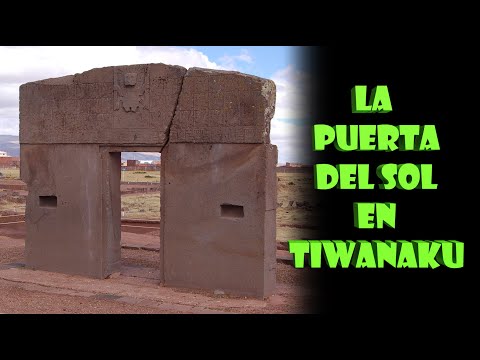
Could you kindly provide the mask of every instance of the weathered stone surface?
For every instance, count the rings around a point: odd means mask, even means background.
[[[275,247],[276,176],[277,148],[269,143],[270,121],[274,114],[275,86],[272,81],[237,73],[194,68],[189,70],[176,66],[149,64],[94,69],[81,74],[23,84],[20,89],[21,176],[29,188],[26,213],[27,232],[26,243],[26,265],[30,268],[103,278],[120,270],[120,151],[162,151],[160,272],[162,283],[264,297],[273,293],[275,285]]]
[[[167,140],[186,68],[161,64],[149,64],[111,67],[95,69],[76,75],[24,84],[20,88],[20,142],[26,144],[72,143],[113,144],[151,144],[164,146]]]
[[[270,122],[274,114],[275,96],[275,85],[273,81],[243,74],[242,73],[195,68],[191,68],[186,73],[170,135],[170,141],[176,143],[269,143]]]
[[[271,207],[272,200],[276,198],[276,187],[269,186],[274,181],[277,150],[274,145],[262,144],[183,144],[169,143],[162,153],[161,257],[163,261],[164,279],[167,285],[223,290],[232,293],[260,296],[269,296],[274,291],[276,258],[275,221],[275,207]]]
[[[26,264],[28,268],[99,277],[103,277],[102,266],[103,247],[101,234],[102,226],[102,191],[101,180],[102,166],[97,145],[21,145],[21,175],[29,189],[26,208],[26,218],[27,232],[25,250]]]

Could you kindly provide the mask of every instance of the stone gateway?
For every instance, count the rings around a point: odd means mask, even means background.
[[[147,64],[94,69],[80,74],[28,83],[20,86],[20,119],[21,177],[29,188],[26,213],[27,232],[25,254],[27,268],[102,278],[120,270],[120,236],[121,212],[120,191],[121,151],[152,151],[161,153],[161,198],[160,265],[161,281],[163,285],[216,290],[259,297],[271,296],[275,287],[276,243],[276,179],[277,147],[269,143],[270,123],[275,109],[275,85],[272,81],[240,73],[156,64]]]

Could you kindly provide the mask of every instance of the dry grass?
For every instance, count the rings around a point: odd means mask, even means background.
[[[121,176],[121,180],[125,182],[160,182],[160,171],[134,171],[128,170],[130,171],[122,171]],[[20,169],[14,168],[0,168],[0,172],[2,175],[0,178],[5,180],[8,179],[16,180],[20,179]]]
[[[122,171],[121,176],[121,181],[124,182],[159,182],[160,180],[160,171]]]
[[[277,217],[277,241],[285,241],[295,239],[313,239],[315,231],[311,227],[321,225],[321,220],[313,200],[315,192],[312,175],[299,173],[293,173],[291,174],[278,174]],[[160,215],[160,195],[157,191],[156,193],[136,194],[123,195],[122,200],[123,218],[147,219],[159,219]]]
[[[160,171],[122,171],[121,176],[121,180],[125,182],[160,182]],[[20,179],[20,169],[14,168],[0,168],[0,172],[2,175],[0,178],[5,180],[8,179],[16,180]]]
[[[296,239],[313,239],[315,230],[311,229],[311,227],[322,225],[319,217],[318,204],[314,203],[316,193],[313,184],[313,174],[307,173],[279,173],[277,176],[277,206],[276,220],[277,224],[277,241],[284,241]]]
[[[278,188],[277,204],[277,241],[284,241],[295,239],[312,239],[315,231],[310,228],[313,226],[321,226],[321,220],[318,209],[318,204],[313,203],[316,194],[313,185],[312,173],[279,173],[277,184]],[[153,193],[127,194],[122,196],[122,217],[140,219],[160,219],[160,195],[158,191]],[[26,205],[20,201],[20,197],[12,196],[2,196],[0,192],[0,214],[5,214],[23,213]],[[143,172],[139,171],[123,171],[122,176],[123,181],[138,182],[158,182],[160,178],[160,171]],[[6,178],[13,179],[19,176],[19,169],[0,169]]]
[[[0,215],[4,215],[23,214],[25,210],[26,197],[18,192],[13,190],[0,189]]]
[[[16,180],[20,179],[20,169],[16,168],[0,168],[0,173],[2,174],[0,177],[0,179],[9,179]]]
[[[138,194],[134,194],[122,195],[121,201],[122,211],[122,218],[139,219],[160,219],[160,192],[153,192],[155,193]]]

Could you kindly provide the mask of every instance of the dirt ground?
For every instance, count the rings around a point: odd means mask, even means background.
[[[103,280],[91,279],[77,276],[30,270],[24,268],[24,240],[16,236],[21,230],[11,230],[12,237],[0,236],[0,313],[56,314],[60,313],[87,314],[93,313],[116,314],[164,314],[197,313],[201,314],[234,313],[309,313],[310,304],[315,303],[314,295],[306,277],[308,269],[296,269],[290,264],[277,262],[277,285],[275,294],[264,300],[231,295],[226,295],[221,292],[163,287],[158,284],[158,251],[122,248],[122,272],[108,279]],[[149,235],[139,234],[138,242],[145,241]],[[126,233],[128,239],[135,237],[134,233]]]

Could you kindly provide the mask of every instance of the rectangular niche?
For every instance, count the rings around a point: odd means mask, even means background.
[[[243,218],[244,216],[244,210],[243,206],[228,204],[222,204],[221,207],[221,215],[222,217],[231,218]]]
[[[55,196],[39,196],[39,206],[45,208],[56,208],[57,206],[57,197]]]

